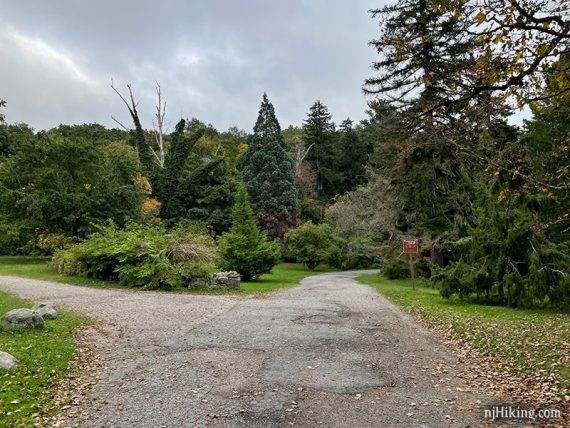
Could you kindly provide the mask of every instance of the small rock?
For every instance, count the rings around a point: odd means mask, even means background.
[[[57,319],[58,313],[54,304],[50,302],[41,302],[34,304],[32,310],[36,312],[45,319]]]
[[[22,308],[12,310],[5,314],[2,319],[4,328],[8,330],[11,329],[25,328],[29,329],[34,328],[44,328],[44,323],[43,319],[40,314],[30,309]]]
[[[1,351],[0,352],[0,368],[3,369],[9,369],[13,368],[17,366],[19,362],[18,361],[15,357],[8,353]]]

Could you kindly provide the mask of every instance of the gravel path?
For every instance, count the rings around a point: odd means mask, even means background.
[[[194,295],[80,287],[27,279],[0,277],[0,288],[32,300],[46,299],[96,318],[102,327],[92,331],[101,368],[78,425],[82,427],[289,427],[450,427],[482,426],[480,403],[491,403],[490,399],[468,391],[453,374],[462,367],[429,332],[371,288],[357,283],[353,278],[365,272],[341,272],[308,277],[298,286],[259,297]]]

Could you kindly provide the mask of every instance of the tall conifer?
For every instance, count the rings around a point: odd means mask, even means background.
[[[311,147],[307,156],[307,160],[311,165],[316,175],[317,187],[317,191],[320,197],[327,200],[335,196],[338,193],[339,183],[343,181],[338,177],[338,173],[335,169],[335,160],[337,156],[336,132],[335,125],[332,121],[332,117],[327,107],[318,100],[311,107],[303,126],[303,139],[305,147]]]
[[[298,192],[295,184],[293,160],[288,153],[274,109],[266,94],[264,94],[258,118],[254,128],[253,134],[250,138],[248,148],[243,156],[241,166],[241,175],[246,184],[251,203],[260,226],[267,231],[268,235],[273,238],[281,239],[289,228],[298,224]]]

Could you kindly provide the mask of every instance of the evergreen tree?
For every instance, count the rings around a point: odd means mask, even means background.
[[[200,121],[194,119],[187,125],[186,121],[182,120],[176,125],[175,130],[171,135],[171,144],[165,160],[165,167],[160,172],[155,192],[161,204],[161,218],[168,220],[176,220],[182,218],[188,218],[205,222],[217,235],[228,229],[230,221],[235,187],[235,182],[228,169],[224,159],[208,158],[194,154],[195,148],[200,139],[211,130]]]
[[[160,214],[162,218],[167,219],[183,215],[184,211],[176,195],[180,179],[180,172],[184,166],[189,152],[193,143],[183,135],[186,124],[186,120],[182,119],[175,125],[175,130],[171,135],[171,146],[165,160],[165,167],[160,176],[160,178],[154,187],[154,191],[158,199],[161,203],[161,210]]]
[[[204,222],[214,234],[219,235],[229,229],[231,222],[232,207],[235,197],[236,182],[235,177],[231,175],[223,159],[208,161],[201,159],[190,159],[181,175],[181,186],[179,191],[181,196],[184,200],[187,208],[186,217],[190,219]]]
[[[368,161],[369,149],[365,142],[361,140],[354,128],[351,120],[348,117],[340,126],[338,145],[339,156],[337,160],[338,166],[338,171],[342,173],[343,177],[343,183],[340,194],[353,190],[358,185],[366,182],[366,166]]]
[[[241,175],[246,185],[258,221],[262,228],[267,231],[270,237],[281,239],[290,227],[297,225],[298,221],[298,193],[295,183],[293,161],[286,149],[280,126],[276,118],[273,106],[264,93],[258,118],[254,128],[253,134],[250,138],[248,148],[242,157],[241,166]]]
[[[338,192],[339,184],[343,181],[335,167],[335,160],[338,155],[335,142],[336,138],[335,125],[332,121],[332,117],[328,110],[329,109],[318,100],[311,107],[303,126],[303,138],[305,146],[310,148],[307,158],[313,169],[316,175],[317,187],[317,191],[320,196],[325,199],[329,199],[335,196]]]
[[[374,17],[380,17],[381,36],[369,43],[383,56],[371,66],[376,72],[375,76],[366,80],[364,87],[365,92],[376,95],[394,107],[413,110],[414,115],[426,113],[425,123],[435,116],[447,117],[451,113],[449,109],[453,107],[460,110],[466,107],[457,98],[456,94],[475,77],[464,71],[474,68],[473,54],[474,37],[470,35],[469,28],[472,23],[464,17],[469,5],[464,0],[452,0],[445,6],[434,0],[405,0],[372,11]],[[456,106],[451,103],[458,102]]]
[[[525,122],[526,132],[523,138],[523,144],[531,161],[532,173],[532,179],[528,186],[533,193],[542,195],[540,215],[543,226],[549,237],[559,241],[563,240],[570,242],[570,123],[568,119],[570,115],[570,99],[567,95],[556,98],[547,99],[539,103],[534,103],[532,107],[534,115],[533,119]],[[545,92],[554,92],[560,89],[560,82],[555,79],[556,73],[549,77],[549,86]],[[570,65],[570,57],[565,57],[557,66],[563,69],[568,69]]]
[[[233,224],[229,232],[222,235],[219,241],[219,247],[222,254],[221,268],[225,270],[237,270],[241,275],[243,280],[249,280],[269,271],[278,263],[280,254],[278,243],[269,241],[266,234],[259,229],[256,223],[253,211],[250,205],[245,184],[243,182],[239,185],[232,217]]]
[[[398,131],[407,138],[396,138],[393,143],[395,159],[386,164],[383,171],[388,178],[389,190],[401,204],[395,227],[404,234],[414,234],[424,241],[423,248],[432,251],[432,263],[441,264],[441,247],[457,237],[463,224],[472,216],[472,201],[468,182],[463,178],[473,176],[480,169],[477,142],[482,131],[490,128],[492,123],[505,113],[504,103],[487,93],[479,94],[461,100],[456,97],[463,84],[468,85],[481,77],[471,71],[477,69],[472,53],[477,42],[468,30],[470,24],[464,15],[469,8],[465,1],[454,0],[444,5],[432,0],[404,0],[398,4],[393,4],[373,11],[374,17],[381,17],[381,36],[370,42],[383,57],[372,65],[377,75],[365,81],[365,92],[378,96],[377,107],[387,107],[403,112],[402,128]]]

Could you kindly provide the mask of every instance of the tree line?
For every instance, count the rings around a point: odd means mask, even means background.
[[[231,229],[232,210],[240,181],[244,181],[258,225],[272,238],[282,242],[287,231],[310,219],[317,223],[323,222],[325,209],[336,195],[354,188],[365,179],[365,170],[370,143],[360,143],[365,134],[348,119],[337,129],[327,108],[319,100],[310,108],[305,125],[281,130],[274,108],[267,96],[263,95],[258,119],[251,134],[233,127],[223,133],[197,119],[180,120],[169,134],[157,136],[157,129],[144,129],[140,120],[134,96],[128,86],[129,95],[124,98],[133,126],[109,129],[98,124],[64,125],[38,133],[25,124],[0,123],[0,229],[0,252],[4,254],[50,253],[69,242],[84,239],[109,220],[120,226],[133,222],[161,222],[170,227],[183,219],[203,222],[212,236],[217,237]]]
[[[283,257],[312,264],[325,259],[342,268],[379,266],[387,277],[407,276],[407,268],[400,258],[402,238],[419,237],[422,251],[415,268],[445,295],[511,306],[567,305],[570,301],[570,128],[568,119],[570,110],[570,25],[568,0],[406,0],[371,12],[380,24],[380,35],[369,43],[380,55],[362,89],[370,96],[365,119],[355,125],[349,118],[336,125],[325,103],[317,101],[309,108],[304,123],[281,130],[275,110],[265,93],[252,134],[233,128],[223,133],[196,119],[178,121],[172,133],[164,134],[165,105],[157,85],[158,102],[153,130],[142,127],[131,87],[125,97],[113,87],[126,106],[133,126],[110,130],[96,124],[60,127],[35,133],[25,125],[0,124],[0,251],[6,254],[44,252],[84,238],[109,219],[120,227],[133,222],[157,224],[171,229],[182,220],[200,221],[231,257],[246,254],[248,245],[264,239],[252,229],[258,227],[281,248]],[[529,107],[533,116],[520,127],[508,122],[515,108]],[[266,244],[263,256],[274,260],[276,246]],[[311,248],[308,242],[323,242]]]

